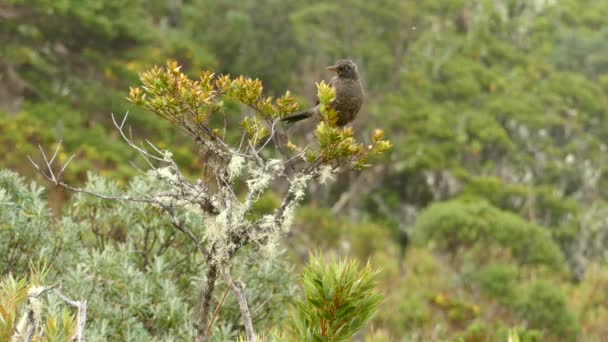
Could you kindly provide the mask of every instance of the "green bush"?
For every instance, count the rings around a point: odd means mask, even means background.
[[[544,281],[539,281],[531,285],[517,305],[517,309],[522,318],[527,321],[530,327],[544,331],[548,335],[558,336],[562,341],[575,341],[578,333],[578,325],[575,318],[566,305],[566,299],[564,294],[560,288],[551,283]]]
[[[41,259],[54,260],[62,253],[74,253],[74,242],[77,238],[76,232],[62,232],[53,222],[51,213],[43,196],[44,189],[33,182],[27,186],[24,179],[13,172],[8,170],[0,170],[0,274],[11,274],[19,278],[26,276],[28,271],[28,266],[31,261],[37,262]]]
[[[475,279],[482,293],[502,303],[507,304],[515,299],[517,284],[518,269],[514,265],[502,264],[497,264],[495,265],[488,265],[479,270],[475,276]]]
[[[565,269],[564,258],[559,248],[552,240],[546,229],[524,220],[514,214],[500,210],[483,201],[470,201],[454,200],[449,202],[433,204],[422,212],[418,218],[413,232],[415,239],[420,243],[430,245],[443,252],[455,253],[460,249],[475,247],[483,252],[487,253],[492,245],[508,249],[519,265],[543,265],[558,271]],[[491,260],[477,260],[483,263]]]

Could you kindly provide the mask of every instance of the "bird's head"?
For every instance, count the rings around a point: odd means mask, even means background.
[[[344,78],[350,79],[354,79],[354,80],[358,79],[358,69],[356,65],[352,60],[345,59],[341,59],[336,62],[336,64],[327,68],[329,70],[331,70],[337,73],[339,77]]]

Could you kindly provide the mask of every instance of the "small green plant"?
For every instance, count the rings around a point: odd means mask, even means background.
[[[370,320],[377,312],[381,297],[377,292],[377,286],[376,279],[378,272],[373,270],[369,264],[362,268],[357,261],[345,260],[328,263],[322,255],[312,256],[309,263],[302,272],[302,283],[304,294],[304,300],[296,302],[296,313],[292,332],[294,339],[301,341],[347,341]]]

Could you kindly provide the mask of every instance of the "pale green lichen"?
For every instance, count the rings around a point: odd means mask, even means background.
[[[229,180],[232,180],[240,176],[245,165],[245,158],[239,155],[235,155],[231,158],[230,162],[228,166],[228,170]]]
[[[281,229],[283,233],[287,233],[290,229],[295,219],[295,210],[297,203],[294,203],[286,208],[284,212],[283,221],[281,227]]]
[[[177,187],[183,180],[173,166],[156,169],[149,171],[149,175],[162,182],[171,188],[167,193],[157,195],[153,198],[161,207],[170,208],[177,208],[188,224],[195,222],[201,223],[205,228],[203,234],[205,240],[208,244],[213,246],[213,258],[215,262],[222,263],[230,258],[230,253],[238,248],[234,244],[235,237],[256,244],[261,252],[271,255],[276,253],[279,240],[292,226],[295,216],[295,209],[304,196],[309,182],[313,179],[315,175],[320,175],[323,181],[330,179],[332,170],[330,166],[324,167],[319,173],[311,174],[297,174],[290,181],[289,191],[294,196],[283,209],[280,214],[266,215],[253,224],[248,217],[248,213],[254,203],[268,188],[273,180],[285,171],[284,161],[277,159],[262,161],[250,160],[248,164],[246,157],[234,154],[226,168],[230,181],[247,173],[246,183],[248,187],[248,195],[243,203],[235,197],[228,187],[221,187],[215,194],[210,194],[202,181],[190,185]],[[205,196],[216,210],[218,214],[210,215],[200,208],[200,202],[201,196]]]
[[[34,328],[36,335],[40,329],[39,323],[41,322],[42,317],[43,305],[42,300],[38,297],[47,289],[41,286],[32,286],[27,290],[28,296],[29,308],[32,312],[33,320],[36,325]],[[13,339],[16,342],[21,336],[25,336],[29,318],[28,314],[24,314],[17,325],[14,330],[15,332]]]
[[[179,181],[179,177],[172,166],[168,166],[163,168],[159,168],[148,171],[148,175],[149,175],[159,180],[163,180],[172,183],[177,182]]]
[[[251,177],[247,180],[247,184],[250,192],[256,193],[260,193],[264,191],[269,185],[273,177],[272,173],[267,172],[264,168],[252,168],[249,172]]]
[[[279,239],[281,235],[279,232],[282,228],[277,223],[274,215],[264,215],[258,222],[258,226],[256,230],[252,232],[251,236],[251,240],[256,243],[257,243],[261,253],[269,256],[276,254]]]
[[[216,262],[224,262],[229,256],[229,252],[234,246],[231,237],[235,230],[248,224],[247,220],[244,217],[244,209],[242,204],[237,200],[222,196],[227,201],[223,202],[221,206],[217,206],[220,210],[218,214],[213,216],[208,215],[203,218],[205,228],[204,235],[206,241],[214,246],[214,253],[213,257]]]
[[[276,159],[270,159],[266,164],[266,169],[273,172],[277,174],[282,174],[284,170],[284,164],[282,160]]]
[[[32,286],[28,291],[28,295],[31,307],[35,322],[41,322],[42,320],[43,303],[39,296],[43,292],[47,289],[41,286]]]
[[[163,159],[168,162],[171,162],[172,160],[172,156],[173,156],[172,152],[168,151],[169,150],[164,150],[162,153]]]
[[[306,188],[308,184],[308,183],[312,178],[313,176],[309,174],[302,174],[304,175],[299,175],[295,177],[291,180],[290,192],[294,194],[295,198],[295,202],[299,201],[300,200],[304,197]]]
[[[334,179],[333,174],[333,167],[330,165],[325,165],[320,169],[319,176],[319,183],[322,184],[326,184],[328,180],[329,181]]]

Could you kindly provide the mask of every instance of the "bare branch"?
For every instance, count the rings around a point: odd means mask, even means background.
[[[78,309],[77,320],[77,330],[71,340],[74,342],[84,342],[84,331],[86,322],[87,302],[85,301],[75,301],[68,298],[57,290],[52,286],[47,287],[31,287],[28,291],[28,305],[26,310],[12,337],[12,340],[17,341],[31,342],[34,338],[36,332],[36,328],[42,326],[40,313],[34,309],[41,304],[36,304],[40,297],[46,293],[52,291],[67,304]],[[41,330],[38,335],[42,334]]]
[[[56,148],[49,162],[49,164],[52,164],[54,161],[58,153],[60,147],[62,143],[62,141],[61,139],[58,143]],[[40,148],[40,145],[39,146]]]
[[[256,155],[264,149],[271,140],[273,140],[273,138],[276,132],[276,121],[273,121],[271,128],[271,132],[268,138],[265,142],[258,150],[254,150],[254,152]]]
[[[133,161],[129,161],[130,165],[137,171],[143,175],[147,175],[147,172],[144,171],[139,168]]]
[[[130,138],[125,135],[123,128],[125,122],[128,115],[128,113],[125,114],[125,116],[120,124],[118,124],[115,117],[113,113],[110,115],[115,126],[118,130],[121,136],[126,143],[130,146],[136,150],[143,156],[162,162],[166,162],[165,158],[162,158],[154,155],[142,148],[137,146]]]
[[[41,326],[42,322],[39,322],[40,318],[35,311],[36,304],[39,300],[38,298],[53,288],[51,287],[31,287],[28,292],[27,308],[13,336],[13,340],[17,341],[20,340],[26,342],[31,342],[34,337],[36,328]],[[22,340],[20,338],[22,334]]]
[[[238,280],[234,282],[228,270],[223,273],[225,281],[229,284],[233,292],[237,298],[239,306],[243,320],[246,332],[247,340],[249,342],[256,342],[257,338],[253,326],[251,316],[245,294],[244,290],[244,286],[242,282]]]
[[[47,168],[49,172],[50,177],[53,182],[56,183],[56,178],[52,170],[51,164],[50,163],[47,158],[46,154],[41,146],[42,145],[38,145],[39,150],[40,150],[46,164]]]
[[[75,156],[77,154],[72,154],[64,164],[61,168],[59,173],[58,174],[57,179],[60,180],[65,170],[69,164]]]
[[[295,178],[289,181],[292,182],[287,192],[280,207],[275,211],[274,220],[277,225],[281,225],[285,216],[286,209],[295,203],[294,202],[298,200],[294,192],[295,186],[293,182]],[[311,164],[306,168],[299,173],[300,176],[308,175],[312,177],[316,177],[319,172],[319,168],[322,164],[322,160],[317,160]]]
[[[241,151],[244,142],[247,134],[246,132],[243,132],[241,136],[241,139],[238,147],[238,151]]]
[[[146,143],[154,149],[158,154],[163,155],[163,151],[162,151],[159,149],[147,139],[145,139]]]
[[[125,114],[121,123],[120,126],[117,126],[120,131],[122,131],[123,127],[126,122],[129,112],[127,111]],[[114,120],[114,116],[112,112],[112,120],[113,120],[115,125],[116,125],[116,121]]]
[[[46,179],[58,186],[62,187],[73,192],[79,193],[83,193],[91,196],[109,200],[129,201],[133,202],[150,203],[157,203],[157,201],[151,199],[139,198],[128,196],[117,196],[101,194],[84,189],[71,186],[57,179],[52,175],[50,176],[43,172],[38,164],[33,161],[31,157],[27,156],[29,160],[40,174]],[[64,166],[60,174],[65,170],[65,164]],[[50,170],[51,166],[47,164],[47,166]],[[48,158],[44,157],[45,161]]]
[[[174,227],[179,231],[185,234],[195,245],[199,251],[203,256],[208,257],[209,255],[207,250],[200,241],[189,228],[185,226],[184,220],[180,220],[177,216],[176,212],[174,207],[168,206],[164,204],[157,202],[161,207],[171,218],[171,222]]]
[[[77,330],[74,336],[71,341],[76,342],[84,342],[84,334],[87,316],[87,300],[81,301],[75,301],[70,299],[57,290],[53,288],[53,292],[59,297],[67,304],[74,307],[78,309],[77,318]]]
[[[288,206],[292,204],[292,203],[295,199],[295,195],[293,192],[289,191],[288,192],[284,198],[282,203],[280,207],[276,210],[275,215],[275,223],[279,225],[281,224],[285,215],[285,212]]]

